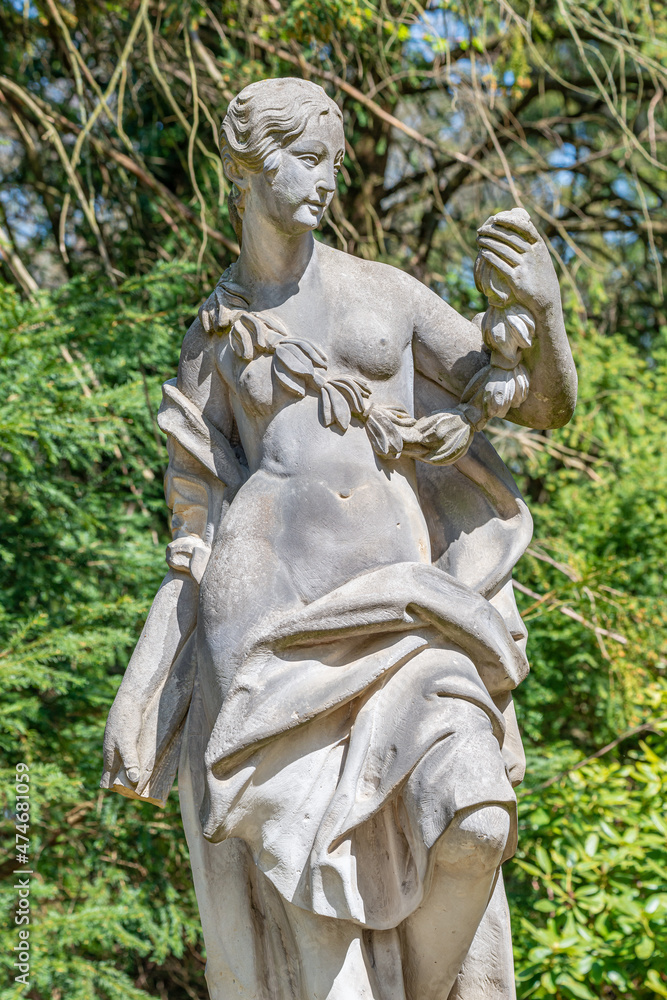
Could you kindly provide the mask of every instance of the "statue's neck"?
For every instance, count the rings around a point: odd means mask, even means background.
[[[312,232],[308,231],[297,236],[288,236],[272,229],[268,232],[266,227],[244,227],[241,252],[234,269],[236,282],[248,291],[253,301],[261,300],[262,305],[278,304],[295,293],[298,289],[301,281],[314,256],[315,243]]]

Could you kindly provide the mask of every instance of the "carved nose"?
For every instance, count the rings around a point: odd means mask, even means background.
[[[335,178],[332,171],[329,176],[320,178],[317,182],[316,187],[318,191],[326,194],[334,192],[336,188]]]

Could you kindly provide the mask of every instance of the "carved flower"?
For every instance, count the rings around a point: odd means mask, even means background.
[[[510,285],[506,278],[482,256],[478,255],[475,262],[474,271],[475,282],[478,289],[489,301],[491,305],[504,306],[510,301],[512,294]]]
[[[518,363],[521,351],[532,346],[535,329],[535,323],[533,317],[523,306],[513,305],[505,308],[491,306],[485,313],[482,320],[482,330],[485,342],[492,350],[496,351],[514,365]]]
[[[488,419],[495,417],[504,417],[511,407],[520,405],[527,397],[529,382],[525,368],[519,366],[511,372],[501,368],[491,367],[483,389],[483,406]]]

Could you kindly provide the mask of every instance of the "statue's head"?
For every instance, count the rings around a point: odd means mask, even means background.
[[[294,235],[317,227],[335,191],[336,176],[344,155],[343,121],[340,109],[317,84],[298,78],[281,78],[261,81],[249,85],[231,101],[220,131],[220,145],[224,171],[232,186],[229,202],[231,218],[240,241],[244,214],[249,207],[269,218],[280,231]]]

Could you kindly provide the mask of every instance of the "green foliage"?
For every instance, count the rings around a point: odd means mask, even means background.
[[[667,996],[665,961],[667,949],[667,721],[659,738],[642,743],[627,755],[627,763],[596,761],[545,791],[534,792],[521,801],[521,838],[512,885],[514,905],[514,938],[520,996],[537,998],[557,997],[569,1000],[594,1000],[598,997],[617,996],[645,1000]],[[667,710],[667,698],[663,698],[662,711]]]
[[[573,421],[555,435],[538,435],[500,429],[497,444],[523,479],[524,490],[532,498],[537,537],[518,570],[517,579],[540,597],[519,596],[523,614],[530,631],[530,650],[533,672],[519,699],[525,733],[537,745],[566,738],[586,752],[614,738],[618,731],[643,720],[651,690],[663,679],[667,656],[667,611],[662,586],[667,566],[667,462],[660,432],[667,418],[665,350],[657,336],[651,360],[621,336],[600,335],[590,323],[573,340],[580,382],[579,401]]]
[[[183,331],[197,305],[188,268],[163,266],[144,278],[127,281],[115,291],[81,279],[27,305],[6,285],[0,294],[0,323],[3,330],[0,390],[4,399],[0,461],[0,524],[4,545],[0,557],[3,610],[0,619],[0,752],[5,763],[0,771],[9,853],[2,865],[0,964],[5,973],[2,1000],[19,996],[21,987],[13,988],[13,948],[16,943],[13,834],[13,765],[20,761],[29,764],[31,777],[30,863],[38,873],[32,881],[32,996],[73,1000],[139,998],[169,986],[169,997],[180,999],[203,993],[199,929],[182,829],[175,799],[163,813],[98,791],[101,741],[106,714],[164,568],[167,521],[161,486],[164,448],[153,427],[162,381],[175,373]]]

